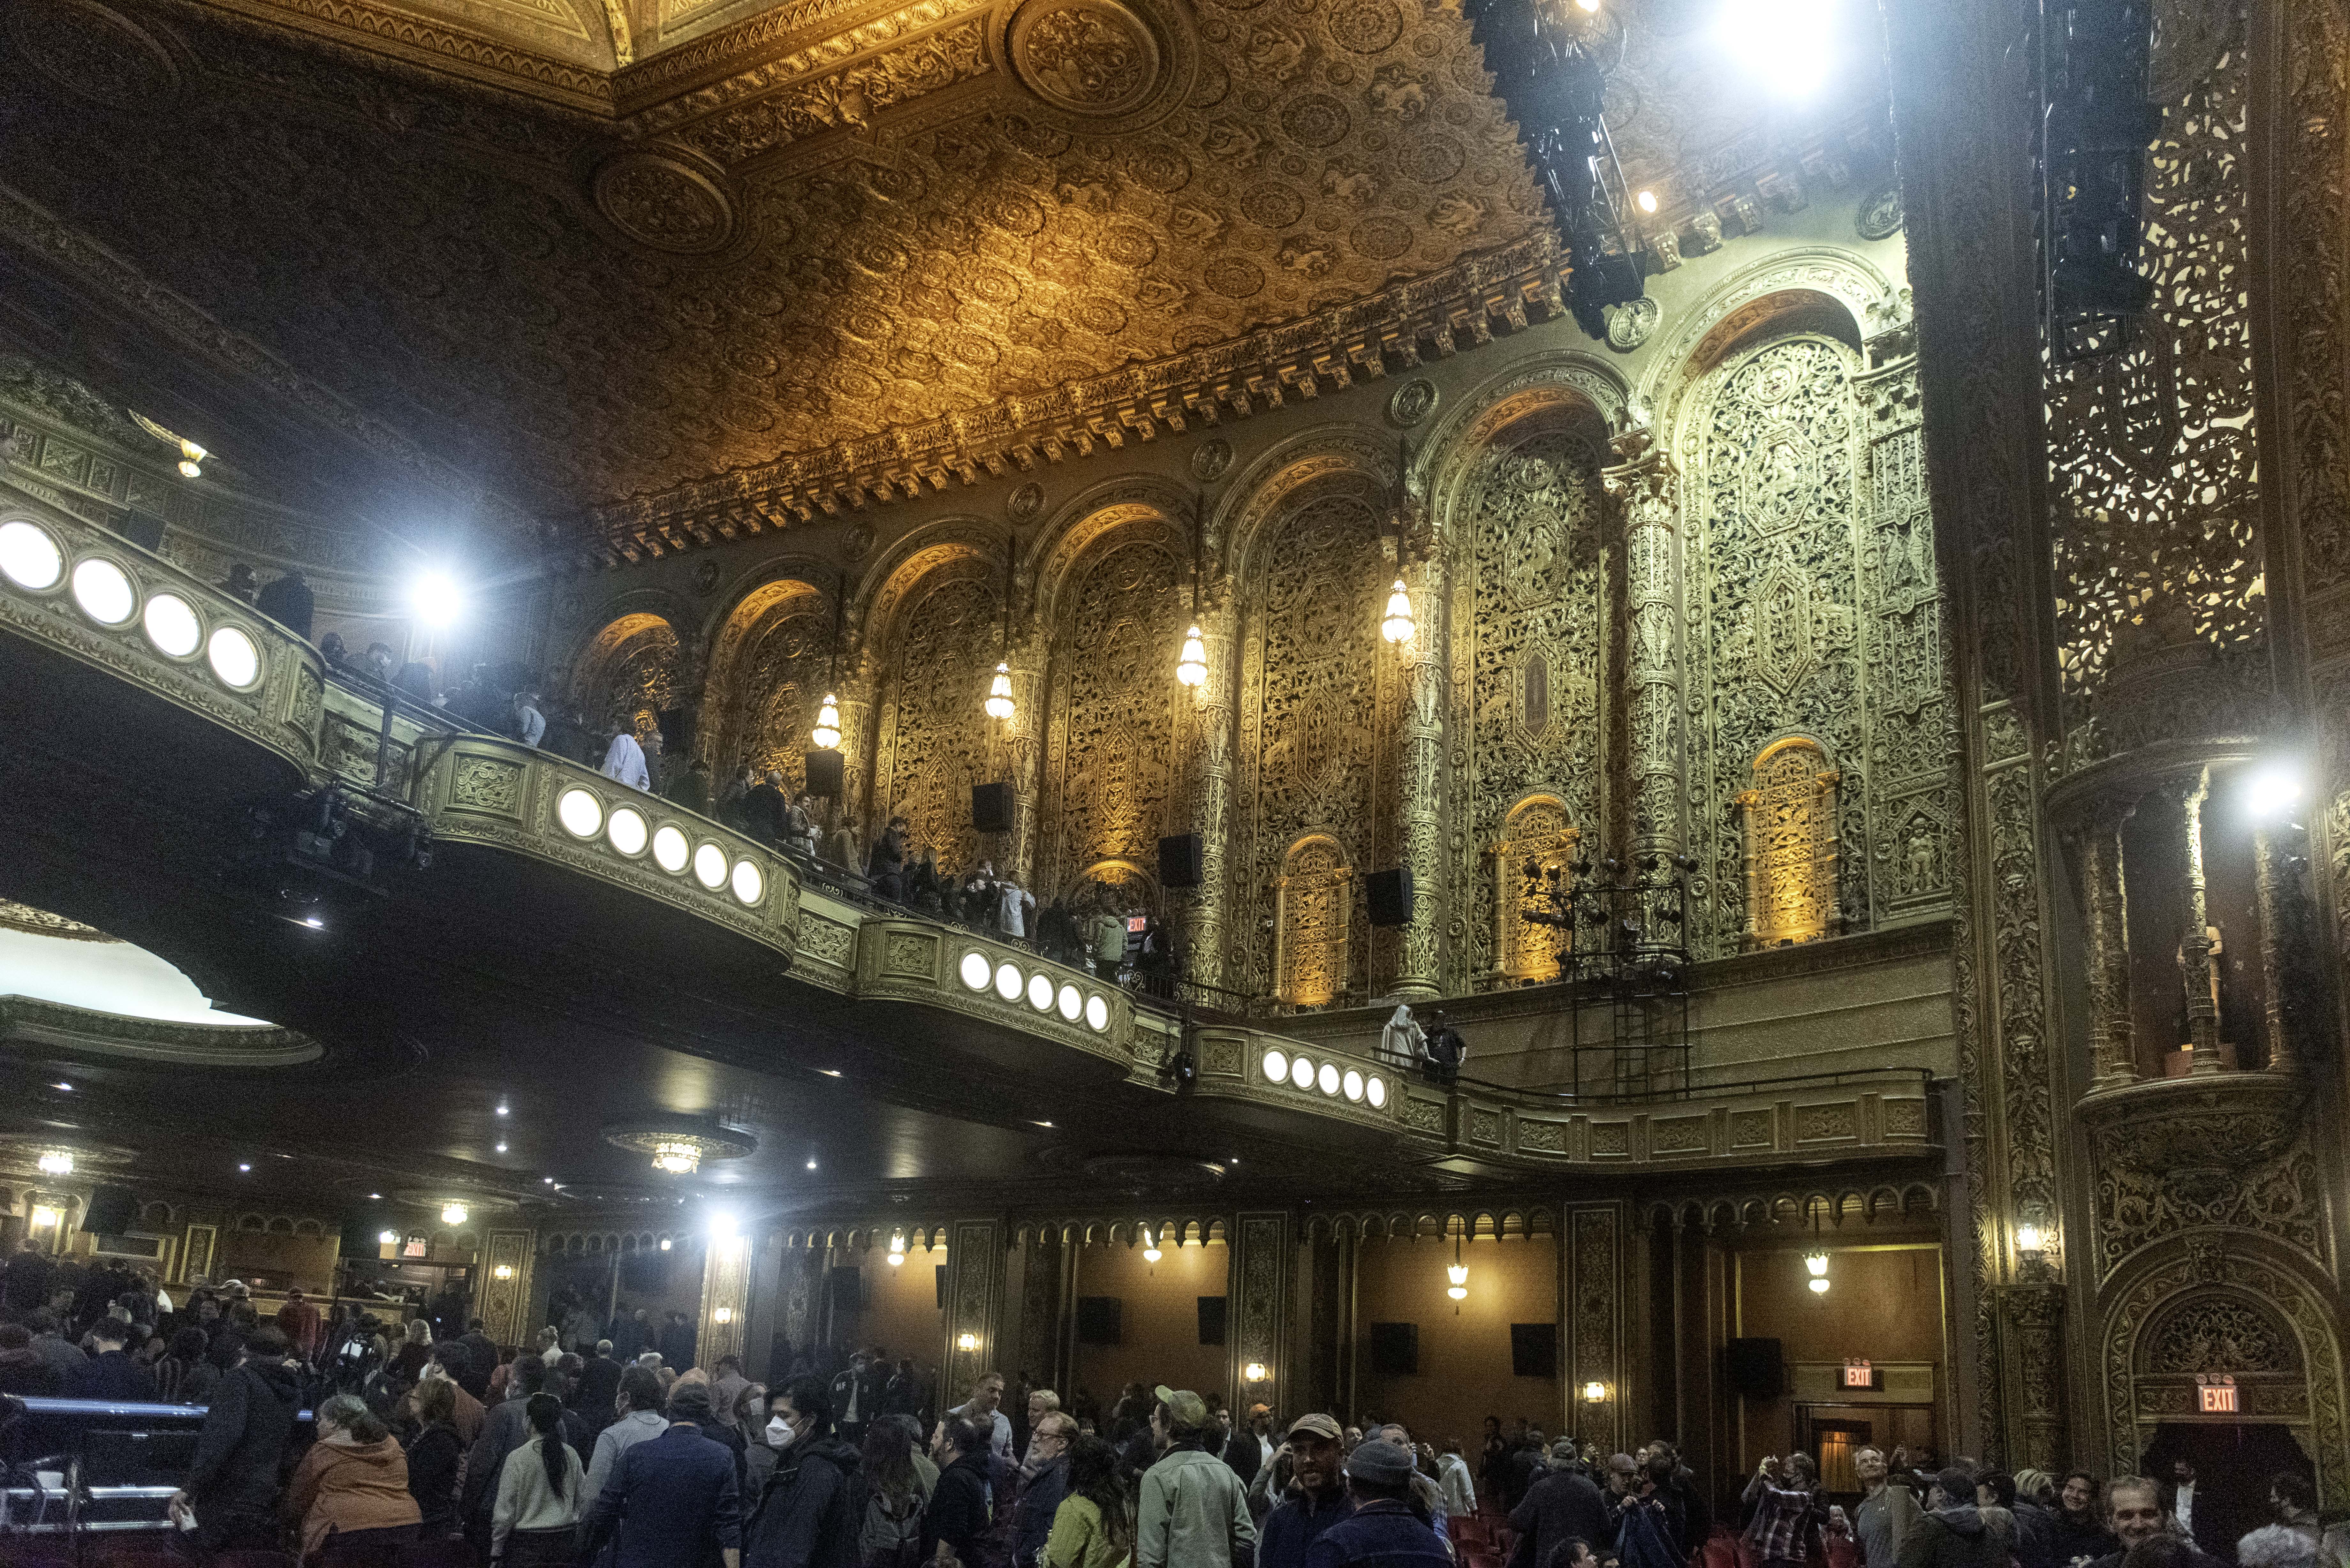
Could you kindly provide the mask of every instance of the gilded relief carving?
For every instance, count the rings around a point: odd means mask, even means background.
[[[904,598],[889,631],[889,695],[881,722],[875,823],[903,815],[910,824],[910,845],[935,848],[940,866],[960,871],[976,866],[983,851],[971,823],[971,786],[992,781],[986,731],[975,717],[986,672],[997,662],[1000,573],[983,559],[963,556],[931,568]]]
[[[1742,945],[1762,949],[1813,940],[1838,930],[1842,923],[1837,906],[1837,775],[1816,745],[1804,740],[1774,743],[1754,763],[1752,787],[1741,795],[1747,862],[1747,926]]]
[[[571,691],[592,726],[631,724],[640,736],[659,728],[659,714],[679,705],[676,685],[681,659],[680,641],[672,626],[658,616],[641,612],[618,618],[599,632],[575,668]]]

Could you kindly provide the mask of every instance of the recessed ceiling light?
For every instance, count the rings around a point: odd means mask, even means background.
[[[369,1196],[370,1200],[380,1200],[381,1194],[370,1192]]]
[[[507,1116],[510,1113],[509,1106],[502,1100],[495,1107],[495,1114],[500,1116]]]
[[[840,1070],[835,1069],[817,1069],[822,1075],[837,1078],[843,1075]]]
[[[1039,1119],[1033,1121],[1033,1125],[1045,1128],[1053,1128],[1054,1123],[1049,1120]]]
[[[507,1152],[508,1146],[505,1142],[502,1141],[495,1145],[495,1152],[502,1154]]]
[[[813,1171],[818,1168],[818,1162],[816,1158],[811,1158],[806,1161],[806,1168]]]
[[[543,1178],[544,1184],[553,1185],[556,1179],[550,1176]]]
[[[315,915],[306,917],[302,922],[306,927],[316,929],[321,929],[325,927],[323,920]]]
[[[75,1086],[72,1083],[65,1081],[57,1081],[52,1086],[61,1091],[71,1092]]]
[[[242,1172],[249,1173],[253,1168],[250,1162],[240,1162],[238,1168]]]

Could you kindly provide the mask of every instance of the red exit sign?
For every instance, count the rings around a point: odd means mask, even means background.
[[[1875,1374],[1870,1361],[1864,1359],[1852,1359],[1846,1362],[1843,1368],[1843,1386],[1849,1388],[1872,1388],[1876,1386]]]
[[[2240,1410],[2239,1390],[2231,1375],[2202,1375],[2197,1378],[2199,1412],[2209,1414],[2234,1414]]]

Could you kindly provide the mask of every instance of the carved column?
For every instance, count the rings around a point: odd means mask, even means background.
[[[2136,810],[2136,802],[2105,801],[2095,805],[2075,840],[2085,919],[2090,1008],[2087,1023],[2094,1089],[2112,1087],[2137,1078],[2127,947],[2127,929],[2121,829]]]
[[[1438,957],[1441,899],[1440,820],[1444,739],[1443,712],[1449,688],[1440,612],[1445,594],[1441,553],[1436,553],[1407,575],[1419,627],[1404,656],[1400,760],[1402,861],[1413,882],[1411,919],[1402,931],[1392,993],[1399,998],[1431,998],[1440,994]]]
[[[2071,1462],[2064,1399],[2064,1286],[2042,1270],[2026,1270],[2023,1280],[2005,1286],[2001,1293],[2004,1370],[2022,1448],[2010,1451],[2009,1462],[2016,1468],[2033,1467],[2056,1472]]]
[[[870,815],[875,806],[870,795],[877,729],[875,722],[877,680],[870,664],[860,647],[844,650],[838,686],[835,690],[841,715],[841,738],[838,748],[844,759],[844,792],[837,807],[857,835],[860,853],[870,846]]]
[[[530,1299],[532,1262],[536,1253],[536,1232],[528,1229],[491,1229],[486,1233],[478,1312],[491,1338],[499,1345],[528,1345],[532,1337],[526,1307]]]
[[[750,1302],[752,1238],[746,1235],[712,1239],[705,1246],[700,1312],[695,1347],[698,1363],[711,1367],[722,1355],[742,1355]]]
[[[1237,648],[1233,635],[1235,616],[1230,594],[1220,591],[1204,597],[1198,615],[1208,670],[1201,686],[1192,690],[1195,739],[1189,754],[1190,830],[1200,836],[1202,847],[1202,879],[1193,895],[1187,940],[1189,977],[1197,983],[1222,987],[1225,982],[1225,914],[1230,896],[1227,878]]]
[[[2278,845],[2279,827],[2263,824],[2254,835],[2256,911],[2260,926],[2260,957],[2264,995],[2263,1029],[2268,1056],[2267,1069],[2275,1073],[2290,1073],[2294,1066],[2291,1038],[2284,1025],[2284,990],[2291,982],[2285,960],[2285,946],[2288,897],[2285,884],[2291,873],[2286,864],[2287,855]]]
[[[1239,1391],[1247,1402],[1264,1402],[1279,1412],[1291,1409],[1283,1397],[1284,1387],[1303,1388],[1306,1369],[1291,1370],[1286,1365],[1288,1285],[1295,1272],[1287,1212],[1279,1210],[1242,1212],[1234,1217],[1232,1232],[1230,1342],[1232,1361],[1227,1386]],[[1265,1369],[1263,1379],[1253,1381],[1246,1375],[1253,1364]]]
[[[996,1339],[1004,1262],[1001,1221],[990,1218],[956,1220],[951,1227],[945,1334],[941,1361],[942,1371],[941,1407],[961,1403],[980,1376],[993,1367],[999,1350]]]
[[[2186,778],[2167,783],[2155,796],[2176,814],[2174,830],[2182,851],[2185,913],[2178,950],[2188,1028],[2192,1074],[2220,1072],[2218,987],[2219,980],[2210,928],[2200,814],[2209,792],[2209,770],[2203,769]]]
[[[1627,615],[1626,689],[1629,753],[1627,762],[1631,824],[1630,856],[1679,853],[1682,847],[1680,709],[1681,700],[1681,621],[1677,483],[1671,466],[1644,425],[1617,436],[1615,446],[1620,462],[1605,474],[1607,491],[1617,507],[1625,555]]]

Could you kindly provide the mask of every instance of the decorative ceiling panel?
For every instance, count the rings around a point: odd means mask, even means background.
[[[438,87],[189,13],[76,0],[25,0],[6,36],[18,85],[0,108],[0,178],[287,360],[544,512],[669,486],[917,421],[948,419],[1309,316],[1525,237],[1541,209],[1537,192],[1459,16],[1410,0],[1282,0],[1164,14],[1146,0],[1036,0],[989,13],[924,0],[640,112],[627,135],[512,99]]]

